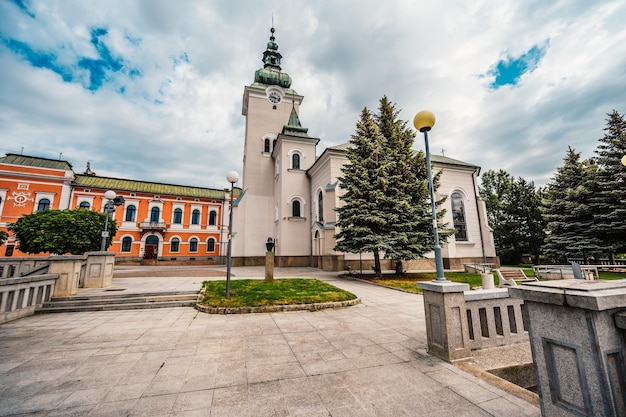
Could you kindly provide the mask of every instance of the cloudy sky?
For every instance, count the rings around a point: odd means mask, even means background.
[[[543,186],[550,179],[571,145],[585,157],[592,157],[610,110],[626,111],[626,2],[622,0],[454,0],[440,1],[408,0],[283,1],[225,0],[0,0],[0,154],[13,153],[67,160],[81,173],[89,160],[97,175],[218,188],[229,186],[224,176],[231,168],[241,172],[245,120],[241,113],[243,86],[251,84],[274,23],[283,68],[293,79],[292,89],[305,96],[299,118],[312,136],[321,138],[318,155],[327,147],[348,141],[363,106],[374,110],[384,94],[401,109],[400,118],[410,121],[419,110],[428,109],[437,114],[437,122],[429,136],[432,152],[480,165],[484,171],[502,169]],[[423,150],[423,140],[419,135],[414,148]]]

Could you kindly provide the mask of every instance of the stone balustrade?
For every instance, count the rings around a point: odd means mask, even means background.
[[[34,314],[35,310],[51,298],[58,275],[54,274],[46,274],[34,276],[5,278],[0,280],[0,324],[23,317]]]

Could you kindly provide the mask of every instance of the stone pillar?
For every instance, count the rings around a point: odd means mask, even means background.
[[[524,305],[528,313],[530,343],[537,376],[542,416],[626,416],[626,377],[624,331],[617,326],[620,309],[626,308],[626,282],[597,280],[593,281],[569,280],[537,282],[509,288],[510,296],[524,299]]]
[[[84,280],[82,287],[87,288],[102,288],[112,285],[113,272],[115,261],[115,252],[98,251],[96,252],[87,252],[87,262],[85,271]]]
[[[48,274],[57,274],[59,277],[55,283],[53,296],[56,297],[73,295],[77,293],[79,282],[82,262],[85,260],[85,256],[72,255],[68,256],[50,256],[48,259],[49,263]]]
[[[420,282],[416,285],[423,290],[424,305],[427,331],[428,352],[446,361],[451,362],[470,357],[471,353],[464,292],[469,290],[469,284],[454,283],[449,281],[440,283],[434,281],[430,282]]]
[[[265,261],[265,281],[273,281],[274,273],[274,252],[272,251],[268,251],[266,252]]]

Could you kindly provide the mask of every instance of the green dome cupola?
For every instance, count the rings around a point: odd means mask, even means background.
[[[275,41],[274,34],[275,30],[272,26],[270,39],[267,45],[267,49],[264,51],[262,61],[264,63],[264,67],[259,69],[255,72],[255,77],[254,82],[266,85],[276,85],[285,88],[289,88],[292,82],[291,78],[287,73],[281,72],[281,62],[282,56],[278,51],[278,45]]]

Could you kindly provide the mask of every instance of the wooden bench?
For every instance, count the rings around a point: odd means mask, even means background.
[[[499,280],[498,287],[502,288],[508,286],[518,286],[516,281],[527,282],[532,282],[539,281],[534,277],[527,277],[523,271],[524,270],[517,268],[519,269],[497,269],[496,271],[498,275]]]

